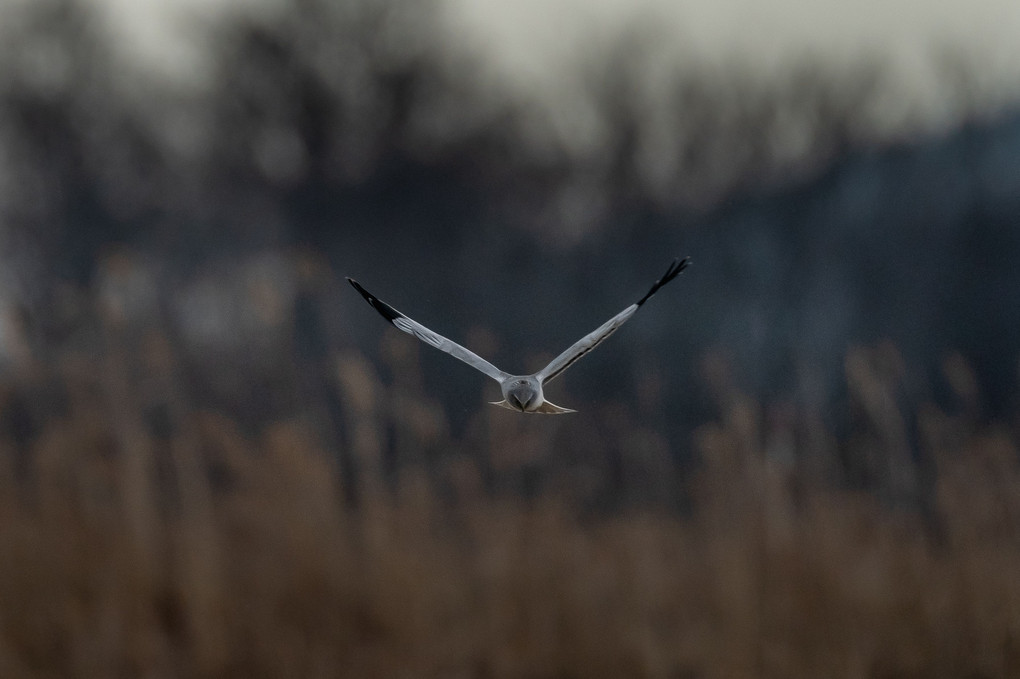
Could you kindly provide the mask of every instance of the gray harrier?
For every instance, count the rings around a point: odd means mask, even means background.
[[[492,403],[511,410],[528,413],[561,414],[575,411],[557,406],[544,399],[543,385],[560,374],[576,361],[601,343],[621,326],[650,298],[662,287],[671,281],[687,267],[689,257],[682,260],[675,259],[664,274],[639,301],[629,306],[598,328],[582,338],[554,359],[540,371],[531,375],[512,375],[501,370],[464,347],[428,329],[372,295],[353,279],[346,278],[372,307],[397,328],[416,337],[422,341],[463,361],[499,382],[505,400]]]

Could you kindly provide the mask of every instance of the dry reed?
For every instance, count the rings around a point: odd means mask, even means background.
[[[1015,439],[1008,430],[927,409],[920,415],[921,447],[934,462],[934,480],[927,492],[903,469],[906,442],[890,396],[889,347],[854,353],[847,360],[848,381],[860,414],[854,443],[837,442],[808,415],[778,416],[731,389],[720,401],[720,418],[694,432],[701,463],[681,485],[690,511],[650,504],[591,514],[566,489],[572,475],[528,498],[485,485],[500,450],[458,451],[424,466],[414,449],[389,478],[379,468],[387,397],[365,361],[353,353],[336,362],[336,386],[348,412],[343,446],[358,459],[358,477],[345,476],[314,425],[305,420],[274,422],[251,434],[221,415],[187,409],[168,345],[158,337],[143,339],[144,352],[127,351],[111,336],[102,368],[67,357],[47,375],[25,374],[3,387],[0,409],[8,417],[20,393],[50,379],[66,394],[33,436],[7,436],[0,445],[0,677],[50,677],[1012,677],[1020,676],[1020,472]],[[841,445],[876,467],[873,474],[891,493],[842,488],[816,474],[817,456]],[[423,400],[397,432],[404,447],[437,446],[436,410]],[[164,426],[156,432],[143,411],[153,393],[164,397]],[[562,439],[535,443],[558,453]],[[930,503],[901,501],[905,496],[931,495]],[[626,438],[639,449],[648,434]]]

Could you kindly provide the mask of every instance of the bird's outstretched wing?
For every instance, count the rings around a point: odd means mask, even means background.
[[[348,277],[347,279],[352,285],[378,313],[400,330],[412,335],[427,344],[451,355],[472,366],[500,383],[511,375],[498,369],[490,363],[464,347],[432,331],[408,317],[374,296],[366,290],[356,281]]]
[[[685,269],[689,262],[689,257],[682,260],[675,259],[664,274],[639,301],[629,306],[601,326],[578,341],[550,362],[547,366],[534,376],[543,383],[548,382],[560,374],[576,361],[597,346],[633,316],[638,309],[662,287],[674,279]]]

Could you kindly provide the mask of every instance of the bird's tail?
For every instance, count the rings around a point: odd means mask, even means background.
[[[528,413],[551,414],[563,414],[577,412],[574,410],[566,409],[546,401],[534,411],[524,411]],[[511,405],[505,398],[504,400],[497,402],[490,402],[491,404],[506,408],[518,412],[522,412]]]

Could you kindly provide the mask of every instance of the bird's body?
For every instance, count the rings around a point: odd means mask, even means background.
[[[558,414],[567,413],[575,411],[557,406],[545,400],[542,387],[542,383],[535,375],[517,375],[503,381],[500,386],[504,397],[503,401],[491,403],[508,409],[528,413]]]
[[[544,399],[543,385],[560,374],[576,361],[598,345],[634,315],[639,308],[663,286],[675,278],[687,267],[689,257],[682,260],[674,260],[666,272],[639,301],[629,306],[598,328],[582,338],[554,359],[543,369],[531,375],[511,375],[497,368],[471,351],[423,326],[372,295],[353,279],[347,279],[372,307],[397,328],[416,337],[422,341],[463,361],[499,382],[504,400],[492,403],[511,410],[527,413],[558,414],[576,412],[548,402]]]

